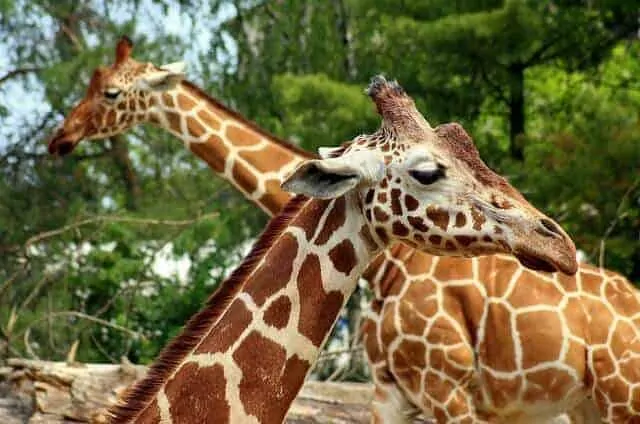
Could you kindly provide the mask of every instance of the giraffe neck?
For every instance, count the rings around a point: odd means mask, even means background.
[[[209,300],[206,307],[190,321],[183,333],[164,351],[145,379],[138,383],[127,396],[126,402],[115,410],[114,423],[157,423],[172,424],[190,422],[241,423],[274,423],[281,422],[315,361],[341,310],[356,284],[364,268],[381,248],[373,240],[355,198],[349,196],[327,201],[295,198],[282,214],[273,220],[246,260]]]
[[[312,157],[312,155],[275,137],[213,99],[193,84],[183,81],[171,90],[155,94],[152,103],[153,107],[149,114],[149,121],[165,129],[183,141],[191,151],[206,162],[212,170],[230,182],[248,198],[257,204],[270,215],[280,212],[291,196],[280,189],[280,181],[304,159]]]

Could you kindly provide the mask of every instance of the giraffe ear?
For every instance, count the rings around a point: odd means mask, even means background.
[[[177,61],[179,62],[175,62],[167,64],[161,66],[160,69],[170,72],[177,75],[182,75],[184,76],[185,69],[186,67],[186,63],[182,61]]]
[[[165,90],[173,88],[177,84],[185,78],[184,70],[186,66],[184,62],[176,62],[164,65],[157,69],[141,77],[138,82],[140,84],[140,88],[152,90]]]
[[[381,157],[375,152],[364,150],[346,154],[341,157],[316,160],[309,160],[303,163],[288,177],[282,182],[282,188],[287,191],[298,194],[303,194],[314,198],[329,199],[338,197],[359,186],[366,185],[372,185],[380,181],[384,175],[384,163]]]
[[[330,158],[330,157],[344,149],[341,145],[337,147],[319,147],[318,149],[318,153],[321,158],[324,159]]]

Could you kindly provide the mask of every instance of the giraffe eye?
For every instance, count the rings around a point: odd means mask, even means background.
[[[409,175],[420,183],[424,185],[429,185],[434,183],[446,175],[444,165],[438,164],[436,168],[432,169],[415,169],[409,170]]]
[[[121,92],[121,90],[116,88],[109,88],[105,90],[103,94],[104,94],[105,98],[112,100],[114,100],[118,97]]]

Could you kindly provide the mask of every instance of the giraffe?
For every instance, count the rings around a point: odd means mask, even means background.
[[[513,253],[525,248],[530,261],[542,261],[557,268],[576,258],[573,242],[557,225],[548,230],[552,221],[530,205],[514,188],[484,165],[469,138],[458,144],[446,135],[459,126],[431,127],[414,106],[413,101],[398,84],[376,76],[367,90],[382,117],[382,125],[374,134],[359,136],[327,158],[305,160],[283,181],[283,189],[298,194],[269,225],[245,260],[209,299],[203,309],[190,320],[182,333],[165,349],[146,376],[134,386],[113,413],[113,423],[254,423],[274,423],[281,422],[318,354],[344,304],[368,263],[392,242],[401,241],[436,255],[478,255],[488,253]],[[460,213],[472,220],[475,213],[477,224],[441,230],[441,215]],[[400,201],[414,205],[408,214],[396,210],[395,190],[400,190]],[[510,206],[506,209],[490,205],[492,198]],[[435,234],[452,244],[433,242]],[[378,197],[386,192],[384,202]]]
[[[363,320],[362,337],[375,385],[372,409],[374,423],[409,423],[419,411],[441,423],[472,423],[489,422],[512,423],[571,422],[576,423],[640,423],[640,293],[623,276],[582,263],[576,275],[536,273],[521,267],[513,257],[496,255],[465,259],[449,257],[427,258],[424,254],[418,267],[411,258],[419,253],[395,246],[385,251],[365,272],[364,278],[383,282],[376,285],[371,315]]]
[[[272,214],[280,210],[289,197],[271,180],[279,179],[309,155],[278,140],[207,96],[195,86],[183,80],[182,66],[177,64],[161,67],[138,63],[129,57],[132,45],[127,39],[122,39],[116,50],[116,63],[109,69],[102,69],[94,73],[88,95],[71,113],[49,146],[52,152],[68,153],[82,138],[100,138],[120,132],[140,122],[154,122],[181,138],[187,146],[264,209]],[[410,281],[414,284],[427,274],[435,281],[448,281],[451,269],[466,269],[470,266],[467,259],[443,259],[413,250],[403,245],[396,245],[390,252],[396,256],[380,257],[365,273],[375,290],[377,310],[390,286],[394,287],[391,297],[415,309],[420,301],[411,290],[399,296],[402,280]],[[478,284],[486,286],[505,284],[516,274],[525,272],[519,264],[504,255],[495,260],[510,261],[510,266],[496,273],[491,266],[482,266],[484,262],[493,261],[492,257],[476,258],[473,267],[479,271],[474,275]],[[384,416],[398,407],[393,401],[383,402],[380,395],[374,404],[374,415]],[[390,389],[384,380],[376,377],[376,394],[383,394]],[[524,273],[532,285],[544,280],[544,274]],[[380,368],[380,358],[376,356],[369,337],[366,345],[370,358],[377,358],[376,367]],[[377,324],[368,319],[366,329],[374,335]],[[153,97],[138,98],[145,88],[151,88]],[[459,287],[459,298],[464,300],[464,292],[476,290]],[[395,355],[405,344],[400,343],[392,350]],[[450,219],[452,225],[460,225],[461,218]],[[202,132],[196,121],[207,131],[208,139]],[[394,381],[401,381],[400,376],[394,375]],[[401,395],[403,390],[399,387],[395,391]],[[237,177],[251,172],[252,176]],[[582,270],[589,270],[589,266],[581,266]]]
[[[72,110],[56,131],[49,143],[48,149],[51,154],[65,155],[70,153],[80,141],[103,139],[123,132],[138,124],[147,123],[161,127],[180,139],[188,149],[208,164],[213,171],[228,181],[249,199],[270,215],[274,215],[282,209],[292,196],[280,189],[280,183],[298,164],[314,155],[283,141],[263,130],[253,123],[206,94],[199,87],[185,80],[184,62],[176,62],[157,67],[151,63],[140,63],[131,57],[133,42],[126,36],[120,39],[116,46],[114,63],[107,67],[99,67],[93,72],[86,95]]]

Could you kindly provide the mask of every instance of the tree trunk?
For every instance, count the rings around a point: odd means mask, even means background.
[[[357,70],[356,71],[355,56],[352,44],[352,38],[349,23],[349,17],[347,7],[344,0],[334,0],[334,4],[336,20],[336,27],[337,31],[340,36],[344,49],[343,66],[347,81],[352,81],[355,79]]]
[[[510,153],[512,158],[520,161],[524,160],[524,153],[523,138],[525,129],[524,77],[524,67],[519,64],[514,64],[509,67],[510,88],[509,91],[509,110],[510,132]]]

